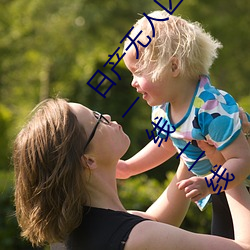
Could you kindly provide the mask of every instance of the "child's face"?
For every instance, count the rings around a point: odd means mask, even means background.
[[[157,82],[152,82],[150,75],[142,72],[138,73],[136,73],[136,71],[138,67],[136,64],[138,61],[136,58],[135,54],[131,48],[126,54],[124,58],[124,61],[126,66],[132,74],[133,75],[133,79],[131,83],[132,87],[136,89],[138,93],[142,94],[143,98],[148,104],[148,105],[153,106],[160,105],[166,102],[166,96],[164,92],[165,92],[166,88],[167,79],[164,79],[164,82],[160,80],[156,81]]]

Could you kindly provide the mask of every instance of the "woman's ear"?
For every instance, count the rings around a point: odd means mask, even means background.
[[[97,168],[96,163],[94,159],[94,158],[91,157],[86,155],[84,155],[82,156],[82,160],[83,160],[86,165],[87,163],[87,165],[90,170],[93,169]]]
[[[173,76],[173,77],[177,77],[180,73],[179,63],[179,59],[175,57],[174,56],[171,60],[171,69]]]

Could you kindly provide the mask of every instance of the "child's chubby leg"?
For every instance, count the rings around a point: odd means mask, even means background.
[[[176,226],[180,226],[186,214],[190,204],[190,199],[185,198],[185,194],[182,190],[178,190],[177,183],[178,181],[189,178],[194,175],[189,171],[187,167],[182,160],[181,160],[176,173],[174,177],[169,185],[158,199],[150,206],[145,213],[153,217],[158,221]]]

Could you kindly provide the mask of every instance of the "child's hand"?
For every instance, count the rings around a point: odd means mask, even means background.
[[[131,176],[130,173],[128,166],[126,162],[127,161],[121,160],[119,160],[119,161],[116,168],[116,178],[119,179],[126,179],[130,177]]]
[[[185,180],[183,180],[177,183],[177,185],[178,189],[182,190],[186,193],[186,197],[191,199],[194,202],[200,200],[200,199],[205,197],[210,193],[204,177],[199,177],[195,176]]]

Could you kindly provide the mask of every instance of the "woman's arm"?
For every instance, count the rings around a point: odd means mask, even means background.
[[[242,184],[232,189],[226,191],[226,194],[230,209],[232,215],[233,223],[234,227],[235,239],[239,241],[250,245],[249,221],[250,219],[250,196],[248,191],[244,184]]]
[[[209,160],[213,166],[218,165],[223,165],[225,163],[225,159],[221,153],[220,151],[219,151],[213,146],[204,141],[198,141],[197,140],[198,146],[201,150],[205,151],[205,153]]]
[[[246,196],[247,191],[244,186],[239,186],[226,192],[230,209],[232,214],[235,231],[235,240],[232,240],[216,236],[197,234],[193,233],[162,223],[150,221],[145,221],[140,223],[134,227],[125,246],[125,250],[142,250],[146,249],[163,250],[181,250],[185,249],[190,250],[198,250],[202,249],[207,250],[215,249],[246,250],[250,249],[249,225],[250,221],[250,195]]]

